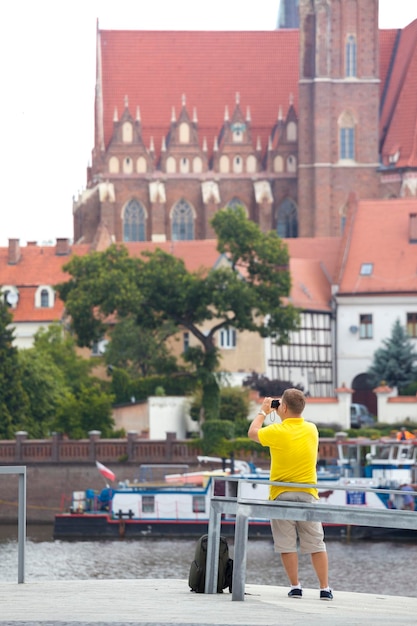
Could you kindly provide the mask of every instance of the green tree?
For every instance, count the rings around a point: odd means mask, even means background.
[[[101,390],[99,385],[95,384],[90,384],[87,380],[78,391],[77,395],[68,390],[57,408],[56,418],[53,423],[54,430],[63,432],[71,438],[76,439],[85,438],[90,431],[95,430],[99,430],[104,438],[111,437],[113,433],[114,423],[112,416],[112,407],[113,397]]]
[[[42,384],[49,389],[51,402],[54,402],[47,421],[50,429],[63,432],[73,439],[87,437],[89,430],[100,430],[103,437],[110,437],[113,431],[114,423],[112,416],[112,406],[114,398],[105,388],[107,384],[90,374],[93,364],[92,360],[85,359],[77,354],[75,340],[69,335],[64,335],[61,325],[53,324],[46,329],[41,329],[35,336],[33,351],[33,358],[44,363],[44,371],[55,372],[57,387],[52,395],[51,386],[47,387],[44,380]],[[31,398],[36,399],[33,387],[34,382],[28,375],[26,381],[31,384]],[[33,416],[33,420],[43,416],[35,411]]]
[[[96,252],[82,257],[74,257],[64,268],[71,276],[70,280],[57,286],[58,293],[65,304],[80,345],[90,345],[105,334],[109,317],[120,319],[132,316],[144,330],[153,332],[169,320],[178,328],[184,328],[195,336],[200,345],[185,354],[197,372],[203,389],[204,419],[216,419],[219,409],[219,388],[215,374],[219,361],[219,354],[215,341],[216,333],[223,328],[235,328],[259,333],[262,337],[273,336],[278,343],[287,343],[289,332],[297,327],[298,313],[290,304],[283,306],[282,299],[289,295],[290,285],[287,247],[275,232],[262,233],[256,224],[247,219],[242,208],[219,210],[212,222],[218,238],[218,249],[224,256],[224,266],[212,271],[205,269],[191,273],[187,270],[183,261],[158,249],[154,252],[146,252],[139,258],[131,258],[124,246],[112,246],[103,253]]]
[[[29,401],[28,416],[25,423],[25,429],[32,438],[42,438],[50,436],[52,425],[56,415],[57,408],[61,403],[67,389],[64,376],[59,368],[53,361],[48,354],[41,353],[34,348],[18,351],[21,370],[22,384]]]
[[[21,376],[21,372],[19,364],[17,348],[13,347],[13,331],[10,327],[12,320],[12,316],[4,304],[0,301],[0,439],[14,439],[16,431],[24,429],[28,410],[28,399],[22,385]]]
[[[383,347],[377,349],[373,356],[373,362],[368,371],[370,377],[373,385],[378,386],[383,380],[388,385],[392,387],[396,387],[400,390],[410,384],[417,379],[417,354],[411,341],[404,328],[398,318],[393,325],[391,332],[391,336],[383,341]]]
[[[154,374],[173,372],[177,370],[176,358],[170,355],[166,346],[166,339],[176,331],[171,322],[167,322],[152,332],[148,332],[139,325],[133,317],[129,316],[114,326],[110,334],[111,340],[107,345],[105,353],[105,361],[109,365],[127,370],[132,375],[148,376]]]
[[[81,387],[89,376],[93,366],[93,362],[78,355],[76,351],[76,343],[73,337],[69,334],[63,332],[63,327],[59,324],[51,324],[45,329],[40,329],[36,334],[34,340],[34,349],[37,354],[48,357],[53,364],[58,368],[67,386],[76,393]]]

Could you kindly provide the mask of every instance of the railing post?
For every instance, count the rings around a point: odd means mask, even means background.
[[[100,439],[101,431],[97,430],[93,430],[88,432],[90,441],[89,446],[89,460],[91,461],[95,461],[96,459],[96,442]]]
[[[176,439],[176,433],[174,432],[166,432],[166,457],[167,461],[171,461],[173,457],[173,443]]]
[[[26,467],[22,467],[19,476],[18,499],[18,583],[24,583],[25,573],[25,553],[26,531]]]
[[[52,461],[55,462],[59,462],[59,443],[61,439],[62,441],[62,433],[53,432],[52,435]]]
[[[248,530],[249,508],[245,506],[243,507],[238,504],[236,513],[235,534],[234,561],[232,587],[232,601],[244,601],[244,596],[246,569],[247,552]],[[238,482],[238,503],[240,495],[240,485]]]
[[[25,552],[26,530],[26,466],[16,466],[4,467],[0,466],[0,475],[19,474],[18,491],[18,583],[24,583],[25,565]]]
[[[136,430],[130,430],[127,434],[127,460],[130,461],[134,461],[134,442],[136,441],[138,434]]]
[[[16,461],[22,461],[23,459],[23,443],[26,439],[28,434],[26,431],[19,431],[15,433],[16,437],[15,462]]]
[[[221,512],[214,501],[210,500],[210,508],[208,530],[208,537],[206,561],[205,593],[212,594],[217,593],[218,566],[221,525]],[[215,481],[212,481],[211,488],[211,495],[213,495]]]

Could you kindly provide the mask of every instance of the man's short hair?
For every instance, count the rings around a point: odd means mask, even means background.
[[[282,400],[287,406],[290,412],[297,415],[302,413],[304,409],[305,405],[305,398],[304,394],[300,389],[290,388],[285,390],[282,396]]]

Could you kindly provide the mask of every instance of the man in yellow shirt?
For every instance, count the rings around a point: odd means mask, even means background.
[[[285,389],[276,411],[282,422],[271,424],[263,428],[263,422],[272,410],[271,406],[272,398],[268,397],[264,399],[261,410],[251,423],[248,434],[251,439],[270,449],[271,460],[270,481],[279,482],[317,484],[316,468],[318,449],[318,432],[315,424],[305,421],[302,415],[305,405],[305,396],[299,389]],[[333,600],[333,595],[328,583],[328,561],[322,524],[319,522],[282,520],[272,519],[271,524],[275,551],[280,553],[282,562],[291,585],[288,595],[293,598],[302,598],[302,588],[298,578],[298,563],[297,540],[299,543],[301,552],[310,555],[320,586],[320,600]],[[269,498],[283,500],[301,502],[315,502],[318,498],[317,488],[283,487],[271,485]]]

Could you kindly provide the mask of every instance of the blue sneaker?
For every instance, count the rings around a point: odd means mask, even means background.
[[[332,590],[320,590],[320,600],[330,601],[334,599],[333,598]]]
[[[302,598],[302,589],[300,588],[293,588],[289,591],[288,596],[288,597],[293,598]]]

